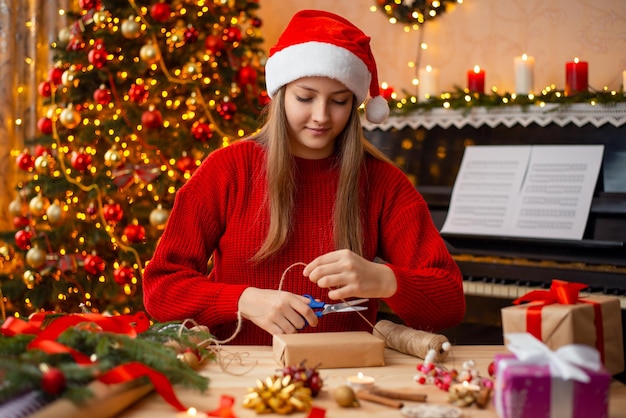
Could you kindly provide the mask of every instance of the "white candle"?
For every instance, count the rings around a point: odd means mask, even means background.
[[[522,95],[527,95],[533,93],[534,89],[534,58],[525,54],[521,55],[523,56],[515,57],[514,61],[515,69],[515,93]]]
[[[423,101],[428,99],[438,94],[439,94],[439,70],[427,65],[426,67],[419,70],[418,79],[419,77],[419,101]]]
[[[375,383],[375,379],[370,376],[366,376],[360,372],[355,376],[349,376],[347,379],[347,384],[355,390],[369,389],[373,387]]]
[[[622,77],[623,78],[622,85],[623,94],[626,96],[626,70],[623,70]]]

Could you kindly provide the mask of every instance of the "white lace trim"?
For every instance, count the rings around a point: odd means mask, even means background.
[[[430,129],[434,127],[448,128],[452,127],[461,128],[467,126],[477,128],[484,125],[494,128],[499,125],[510,127],[518,124],[525,127],[533,123],[543,127],[553,123],[561,127],[571,123],[579,127],[588,124],[599,127],[608,123],[618,128],[626,123],[626,103],[621,102],[607,105],[598,104],[594,105],[584,103],[567,105],[555,104],[547,104],[542,107],[537,106],[527,107],[509,105],[501,108],[489,108],[479,107],[473,108],[469,111],[445,109],[441,108],[423,112],[419,111],[406,115],[398,116],[392,116],[381,124],[373,124],[362,118],[363,127],[368,131],[379,129],[386,131],[392,129],[402,129],[408,127],[415,129],[420,128]]]

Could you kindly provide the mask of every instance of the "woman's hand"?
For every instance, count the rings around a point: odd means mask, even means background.
[[[248,319],[272,335],[295,333],[306,325],[314,327],[318,325],[318,319],[313,310],[308,306],[309,300],[308,298],[288,292],[268,289],[262,289],[250,287],[243,292],[238,303],[238,308],[243,318]]]
[[[302,274],[322,288],[329,288],[328,296],[335,301],[352,297],[369,298],[383,298],[392,296],[397,291],[397,281],[394,273],[389,267],[383,264],[369,261],[348,250],[337,250],[320,256],[307,265]]]

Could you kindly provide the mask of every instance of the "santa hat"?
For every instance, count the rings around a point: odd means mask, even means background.
[[[365,101],[369,93],[370,97],[365,106],[366,119],[373,123],[382,123],[390,113],[387,102],[380,94],[376,64],[369,45],[370,38],[350,22],[342,17],[326,11],[310,10],[302,10],[295,14],[275,45],[270,50],[265,69],[266,87],[270,98],[283,86],[300,78],[311,76],[325,76],[339,81],[352,91],[360,104]]]

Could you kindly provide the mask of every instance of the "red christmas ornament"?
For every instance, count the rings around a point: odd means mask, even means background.
[[[382,86],[380,89],[380,94],[384,99],[388,100],[392,98],[392,94],[394,93],[394,88],[390,86],[383,88]]]
[[[98,0],[79,0],[79,7],[84,10],[99,9],[100,7],[100,1]]]
[[[25,171],[32,171],[32,170],[34,166],[34,158],[30,153],[29,151],[25,150],[17,156],[16,160],[17,166],[21,169]]]
[[[191,131],[192,135],[197,141],[205,142],[209,140],[212,136],[212,131],[209,124],[202,122],[198,121],[193,124]]]
[[[142,125],[148,129],[156,129],[161,128],[163,123],[163,119],[161,114],[159,110],[152,108],[149,110],[145,111],[142,115],[141,119]]]
[[[15,228],[18,229],[27,227],[30,223],[28,217],[24,216],[17,216],[13,218],[13,223]]]
[[[51,155],[52,154],[51,149],[40,144],[37,144],[35,147],[35,156],[39,157],[45,154]]]
[[[153,5],[150,10],[150,16],[156,21],[161,23],[165,22],[170,18],[171,10],[169,5],[165,2],[161,2]]]
[[[195,43],[197,40],[199,36],[199,31],[194,27],[190,25],[189,25],[184,32],[184,38],[186,43]]]
[[[219,104],[218,103],[217,110],[218,112],[223,119],[227,121],[231,120],[237,111],[237,108],[235,104],[229,101],[227,102],[223,102]]]
[[[105,268],[105,261],[99,256],[94,254],[90,254],[85,257],[83,265],[84,265],[84,269],[88,274],[95,275],[101,274]]]
[[[108,203],[103,206],[103,215],[106,221],[111,223],[115,222],[119,222],[123,217],[124,213],[122,207],[117,203]]]
[[[67,47],[68,50],[77,51],[81,51],[85,48],[86,44],[80,36],[72,36],[70,40]]]
[[[240,68],[237,75],[237,80],[239,84],[243,86],[248,85],[255,85],[257,80],[257,73],[254,67],[249,65],[245,65]]]
[[[66,380],[65,376],[59,368],[49,367],[43,374],[41,384],[42,390],[46,393],[52,395],[57,395],[62,392],[65,388],[66,384]]]
[[[255,17],[251,19],[251,25],[254,27],[259,28],[261,27],[263,22],[262,21],[260,18],[256,17]]]
[[[123,232],[126,237],[130,243],[137,243],[142,242],[145,238],[145,229],[143,226],[135,224],[130,224],[125,227]]]
[[[92,156],[82,151],[73,151],[71,157],[71,166],[75,169],[79,171],[83,172],[88,170],[92,162]]]
[[[260,106],[263,107],[267,105],[271,100],[271,99],[265,90],[258,96],[257,100]]]
[[[58,85],[62,83],[62,75],[64,71],[62,68],[58,67],[51,67],[48,74],[49,81],[55,85]]]
[[[102,68],[106,62],[108,53],[103,45],[99,44],[90,50],[88,54],[88,61],[92,64],[97,68]]]
[[[185,172],[191,172],[195,171],[196,167],[197,167],[195,163],[194,159],[186,155],[184,155],[176,164],[180,171]]]
[[[31,231],[27,229],[19,230],[15,233],[15,243],[18,248],[22,250],[26,250],[30,248],[33,235]]]
[[[208,35],[205,40],[205,49],[209,52],[215,55],[219,54],[225,50],[225,45],[223,40],[219,36],[213,35]]]
[[[100,85],[100,87],[94,91],[93,98],[98,104],[105,105],[110,103],[111,101],[112,95],[111,90],[107,89],[105,85]]]
[[[226,41],[232,43],[239,42],[243,39],[242,38],[241,30],[237,27],[232,26],[225,29],[224,30],[224,37]]]
[[[51,118],[43,117],[39,119],[37,123],[37,127],[41,133],[45,135],[49,135],[52,134],[53,130],[53,126]]]
[[[49,81],[43,81],[38,84],[38,92],[40,96],[45,97],[50,97],[51,95],[52,90],[51,85]]]
[[[117,284],[122,285],[130,284],[134,277],[134,273],[132,269],[125,265],[123,265],[114,270],[114,279]]]
[[[140,84],[132,84],[128,91],[128,95],[130,100],[138,104],[143,104],[147,100],[149,96],[149,92],[147,86]]]

